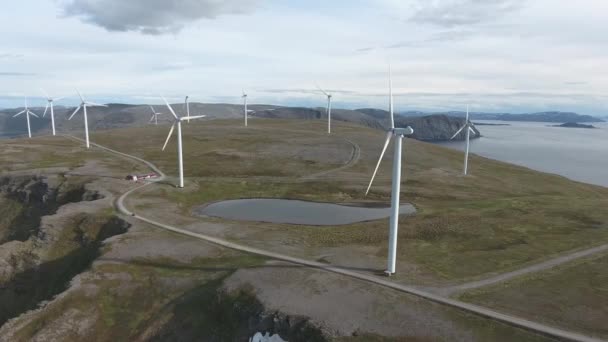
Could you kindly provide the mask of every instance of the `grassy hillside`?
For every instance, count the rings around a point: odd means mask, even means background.
[[[315,304],[320,312],[327,312],[328,304],[337,308],[352,302],[351,293],[370,302],[349,314],[376,325],[378,333],[387,328],[399,329],[392,322],[400,316],[400,331],[387,338],[359,331],[357,336],[343,336],[339,341],[396,340],[543,340],[537,336],[377,286],[321,272],[281,266],[256,257],[222,249],[134,222],[134,227],[123,236],[107,241],[96,261],[73,282],[73,287],[42,309],[19,317],[9,329],[13,340],[40,339],[151,339],[166,336],[231,336],[246,325],[250,309],[257,309],[262,298],[230,294],[223,297],[224,281],[247,269],[257,278],[267,273],[285,282],[258,285],[292,290],[296,282],[307,291],[292,291],[282,305],[289,305],[297,313]],[[163,183],[150,187],[127,202],[139,214],[208,234],[219,236],[245,244],[354,268],[362,272],[380,272],[385,264],[388,220],[333,227],[313,227],[239,222],[193,217],[191,208],[214,200],[245,197],[273,197],[361,203],[389,203],[391,160],[390,148],[370,196],[363,196],[384,137],[382,131],[336,122],[334,135],[326,135],[324,122],[293,120],[255,120],[245,130],[238,119],[184,124],[187,189],[175,189],[177,167],[175,139],[161,152],[169,126],[121,129],[94,133],[93,141],[146,158],[160,166],[170,177]],[[580,248],[608,241],[606,229],[608,190],[474,156],[471,161],[471,177],[460,177],[462,156],[459,152],[407,139],[404,148],[403,201],[411,202],[419,209],[415,217],[403,217],[400,223],[398,273],[392,280],[410,283],[441,284],[514,268],[575,248]],[[145,171],[134,163],[94,149],[85,152],[80,144],[60,137],[2,142],[1,170],[30,172],[32,166],[56,168],[59,173],[78,167],[76,174],[94,178],[118,191],[130,186],[121,173]],[[472,294],[465,299],[483,304],[503,302],[505,310],[527,303],[527,294],[536,298],[523,313],[534,319],[547,302],[542,293],[545,286],[553,299],[564,293],[564,283],[573,284],[561,312],[568,306],[596,308],[588,300],[604,303],[601,285],[588,292],[588,281],[602,283],[602,263],[572,274],[543,278],[542,282],[514,286],[509,296],[497,290]],[[548,322],[578,329],[582,323],[591,331],[602,330],[602,316],[588,324],[557,313],[548,316]],[[60,255],[79,239],[72,229],[50,253]],[[351,161],[354,145],[360,147],[361,158],[352,166],[333,173],[323,173]],[[213,330],[204,317],[224,317]],[[304,280],[292,279],[294,272],[305,272]]]
[[[405,143],[402,200],[413,203],[419,210],[418,216],[401,219],[399,235],[399,262],[404,268],[398,277],[409,279],[411,264],[438,280],[463,279],[515,268],[544,259],[559,253],[608,241],[608,212],[602,210],[608,203],[608,189],[571,181],[565,178],[475,156],[471,157],[471,175],[464,178],[461,174],[462,153],[430,144],[407,139]],[[145,195],[178,202],[184,213],[189,213],[193,206],[222,199],[256,197],[281,197],[342,202],[373,202],[389,203],[390,190],[391,150],[381,168],[378,179],[369,196],[364,197],[364,191],[376,161],[383,138],[383,132],[348,124],[336,124],[336,134],[325,135],[322,123],[297,121],[259,120],[249,130],[239,127],[240,121],[218,121],[185,125],[185,157],[187,189],[177,190],[170,186],[161,187]],[[235,239],[247,237],[265,247],[270,245],[263,240],[277,240],[305,255],[321,254],[329,248],[370,248],[365,257],[374,259],[374,264],[386,257],[388,219],[339,227],[311,227],[231,222]],[[159,151],[169,127],[119,130],[93,136],[99,142],[151,160],[172,176],[176,175],[175,140],[164,153]],[[351,168],[312,180],[304,180],[301,176],[332,168],[348,160],[351,148],[345,139],[357,143],[361,149],[361,159]],[[146,204],[139,206],[141,210],[155,208]]]
[[[608,338],[608,328],[605,323],[608,318],[608,274],[606,270],[608,266],[608,255],[604,254],[594,257],[573,262],[555,269],[519,279],[503,284],[473,291],[462,295],[461,299],[532,319],[540,320],[547,323],[585,332],[603,338]]]

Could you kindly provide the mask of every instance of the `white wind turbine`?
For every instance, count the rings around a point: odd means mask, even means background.
[[[380,165],[387,148],[392,138],[395,137],[393,164],[392,184],[391,205],[390,227],[388,255],[388,266],[386,272],[389,276],[396,272],[396,258],[399,214],[400,208],[401,163],[403,137],[413,134],[413,129],[409,126],[405,128],[395,128],[394,122],[392,83],[391,72],[389,68],[389,107],[391,127],[387,132],[385,142],[379,159],[365,194],[368,194]]]
[[[467,105],[465,124],[452,136],[450,140],[453,140],[457,135],[461,133],[463,129],[466,129],[466,145],[465,152],[464,165],[463,174],[466,176],[468,173],[468,162],[470,146],[470,133],[476,134],[475,130],[473,129],[474,125],[469,119],[469,106]]]
[[[331,94],[327,92],[317,85],[317,88],[326,96],[328,101],[326,111],[328,119],[328,134],[332,133],[331,132],[331,108],[332,98],[332,94]]]
[[[25,103],[24,110],[14,115],[13,117],[16,117],[20,115],[25,113],[26,114],[26,118],[28,133],[29,138],[33,137],[32,136],[31,134],[30,119],[30,115],[32,115],[37,118],[39,117],[34,113],[29,110],[27,102],[27,97],[25,97]]]
[[[149,106],[152,112],[152,115],[149,121],[149,123],[153,121],[155,122],[155,125],[158,125],[158,117],[159,115],[163,115],[163,113],[156,112],[156,111],[153,106]]]
[[[242,96],[244,103],[244,124],[246,128],[248,125],[248,114],[247,103],[248,95],[244,92],[244,88],[242,91]]]
[[[54,101],[58,101],[62,99],[63,99],[63,97],[59,98],[53,98],[49,96],[47,92],[43,89],[39,89],[42,91],[47,99],[47,102],[43,115],[44,118],[50,106],[50,115],[51,117],[52,133],[54,137],[56,134],[55,124],[54,113]]]
[[[174,118],[174,122],[171,127],[169,133],[165,142],[163,146],[162,151],[164,151],[171,137],[175,127],[177,124],[177,134],[178,156],[178,165],[180,181],[179,185],[180,189],[184,187],[183,166],[182,140],[182,129],[181,125],[182,121],[187,120],[201,118],[205,117],[207,115],[192,116],[182,117],[178,117],[170,105],[165,98],[161,96]]]
[[[74,115],[82,108],[83,110],[85,132],[86,148],[90,148],[89,138],[88,123],[87,111],[87,107],[108,107],[105,105],[99,104],[87,101],[83,98],[82,94],[77,90],[77,92],[81,100],[81,103],[76,109],[73,113],[67,120],[71,120]]]

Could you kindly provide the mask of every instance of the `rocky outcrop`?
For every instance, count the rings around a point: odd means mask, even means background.
[[[436,141],[448,141],[465,123],[465,118],[445,115],[409,116],[395,115],[395,127],[405,127],[409,126],[414,129],[414,133],[411,137],[418,140],[431,142]],[[358,109],[376,120],[383,129],[388,129],[390,126],[390,119],[389,112],[377,109]],[[457,141],[466,139],[465,131],[463,131],[453,139]],[[481,133],[474,127],[475,134],[471,134],[470,138],[473,139],[481,137]]]
[[[71,184],[57,177],[49,178],[35,175],[31,176],[23,176],[8,176],[0,177],[0,197],[17,203],[19,207],[14,209],[20,211],[14,218],[0,227],[0,244],[13,240],[24,241],[37,234],[42,216],[54,214],[59,207],[67,203],[98,200],[102,197],[98,192],[86,190],[83,184]]]
[[[604,122],[602,119],[588,115],[583,115],[571,112],[566,112],[552,111],[550,112],[527,113],[523,114],[511,114],[507,113],[501,114],[479,113],[473,113],[472,118],[479,120],[489,120],[512,121],[546,122]]]
[[[67,205],[78,205],[72,203],[103,198],[100,194],[86,189],[86,184],[76,182],[73,184],[62,177],[47,177],[22,175],[0,177],[0,197],[7,203],[11,203],[11,213],[6,212],[12,219],[1,221],[0,232],[0,292],[0,325],[24,312],[35,308],[42,302],[50,299],[67,288],[71,279],[85,270],[97,256],[103,241],[112,236],[123,233],[130,227],[126,222],[112,215],[85,213],[62,209]],[[61,214],[56,214],[61,207]]]
[[[398,127],[403,127],[410,126],[415,130],[412,138],[424,141],[448,141],[465,123],[465,118],[460,118],[452,117],[444,115],[430,115],[432,116],[416,117],[399,117],[395,118],[395,125]],[[466,140],[466,131],[462,130],[453,140]],[[471,133],[470,138],[472,139],[479,138],[481,135],[479,131],[473,127],[475,134]]]
[[[221,279],[194,290],[185,295],[177,301],[170,320],[163,320],[162,325],[153,335],[144,334],[144,340],[152,341],[247,341],[258,332],[271,335],[279,335],[282,339],[292,342],[322,342],[330,340],[325,336],[322,330],[317,327],[306,317],[287,315],[280,312],[266,310],[263,305],[254,294],[247,290],[241,289],[229,292],[216,288],[222,284]]]
[[[569,122],[558,125],[554,125],[551,127],[555,127],[574,128],[594,129],[598,127],[596,127],[592,125],[589,125],[572,122]]]

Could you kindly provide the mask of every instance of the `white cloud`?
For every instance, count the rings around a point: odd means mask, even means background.
[[[579,110],[589,114],[601,114],[606,108],[604,90],[608,88],[608,76],[597,71],[608,69],[608,37],[602,33],[608,29],[608,2],[589,0],[565,2],[550,0],[527,0],[516,6],[513,1],[432,0],[425,5],[419,0],[375,0],[370,2],[265,0],[251,1],[242,8],[249,15],[231,15],[239,2],[197,1],[210,5],[208,13],[193,9],[191,14],[175,11],[159,15],[159,6],[156,1],[121,1],[93,9],[72,17],[64,16],[64,6],[76,3],[47,0],[33,5],[27,1],[14,3],[10,15],[0,22],[4,38],[1,56],[0,108],[12,103],[1,95],[21,93],[38,94],[40,85],[56,96],[71,95],[77,86],[93,100],[97,97],[137,102],[159,94],[180,97],[189,94],[193,101],[213,101],[230,99],[238,104],[241,88],[248,89],[252,101],[260,103],[323,105],[324,98],[313,93],[315,82],[335,91],[336,106],[386,106],[387,64],[391,60],[398,109],[460,109],[467,101],[495,111]],[[160,33],[180,29],[179,33],[164,35],[140,34],[146,28],[155,29]],[[454,9],[454,15],[445,17],[446,9]],[[21,25],[25,17],[35,25]],[[82,19],[93,22],[93,15],[96,25],[83,24]],[[440,19],[431,19],[434,12]]]
[[[432,24],[443,27],[451,27],[473,25],[496,20],[499,18],[522,8],[525,0],[421,0],[414,4],[414,12],[410,19],[415,22]]]

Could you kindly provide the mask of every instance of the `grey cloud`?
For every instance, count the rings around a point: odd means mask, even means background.
[[[23,77],[30,76],[34,76],[37,74],[31,73],[13,72],[0,72],[0,76],[6,76]]]
[[[589,82],[581,81],[572,81],[568,82],[564,82],[565,85],[571,85],[575,86],[580,85],[587,85],[588,83]]]
[[[443,27],[453,27],[473,25],[494,20],[519,9],[523,6],[525,0],[437,0],[433,1],[425,0],[420,0],[415,7],[414,15],[409,20],[420,23],[425,23]]]
[[[7,53],[0,53],[0,59],[21,59],[25,57],[23,54]]]
[[[109,31],[117,31],[121,32],[132,31],[144,34],[154,35],[179,32],[185,25],[200,19],[213,19],[219,16],[229,14],[243,14],[252,12],[262,0],[134,0],[71,0],[63,5],[64,15],[68,17],[77,17],[84,21],[104,28]]]
[[[475,32],[468,30],[462,30],[456,29],[454,30],[449,30],[436,33],[425,39],[416,41],[408,41],[390,45],[385,47],[389,49],[402,48],[411,48],[422,47],[434,43],[440,43],[465,40],[475,34]]]
[[[373,47],[363,47],[365,48],[360,48],[355,50],[355,52],[369,52],[375,50],[375,48]]]
[[[313,89],[306,89],[300,88],[302,89],[261,89],[256,91],[265,93],[282,94],[294,93],[307,94],[312,94],[317,95],[322,94],[320,90],[312,88]],[[360,94],[354,91],[344,90],[328,89],[324,89],[329,93],[333,94],[354,95]]]

